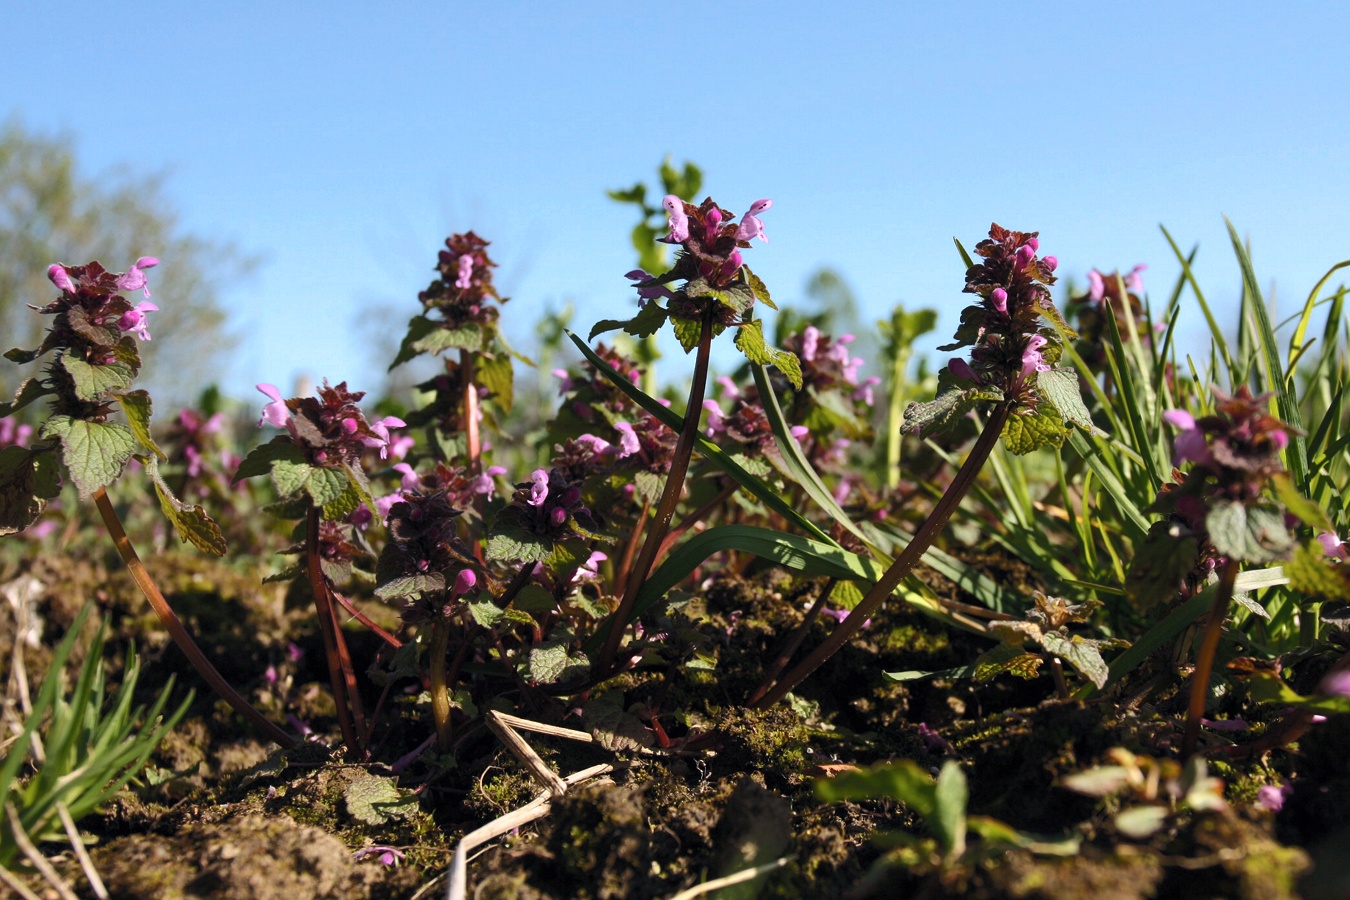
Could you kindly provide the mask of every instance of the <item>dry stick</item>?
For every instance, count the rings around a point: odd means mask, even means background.
[[[93,498],[108,531],[129,572],[165,628],[196,670],[231,707],[271,740],[284,748],[294,747],[297,741],[269,720],[233,689],[202,652],[157,587],[132,546],[103,487],[94,492]]]
[[[753,880],[761,875],[774,871],[789,864],[790,858],[783,857],[767,863],[749,868],[693,886],[672,896],[668,900],[689,900],[720,889],[744,882]]]
[[[613,622],[598,659],[597,670],[608,671],[616,655],[641,586],[647,580],[678,505],[699,427],[709,365],[712,334],[711,312],[706,312],[703,318],[690,392],[678,441],[653,523],[647,533],[636,564],[629,574],[622,600],[613,615]]]
[[[777,702],[818,668],[861,628],[864,622],[877,611],[905,577],[909,575],[924,553],[935,541],[975,480],[1000,436],[1011,411],[1010,404],[1000,403],[995,409],[971,451],[937,504],[906,547],[853,611],[822,643],[764,694],[758,702],[750,704],[753,708],[763,708]]]
[[[312,504],[308,510],[306,526],[306,558],[307,570],[330,675],[330,684],[334,696],[339,726],[349,753],[360,754],[362,745],[352,718],[353,704],[348,692],[348,679],[341,660],[339,648],[340,630],[334,616],[318,553],[320,510]]]
[[[751,705],[757,702],[782,672],[809,632],[811,625],[820,613],[837,583],[837,579],[831,578],[819,593],[801,621],[768,668],[760,685],[747,701]]]
[[[1196,657],[1196,667],[1193,674],[1182,746],[1182,756],[1187,759],[1196,751],[1212,668],[1238,571],[1238,562],[1230,559],[1220,571],[1218,587],[1201,644]]]
[[[63,802],[57,802],[56,808],[64,829],[91,889],[99,900],[108,900],[109,894],[86,849],[75,823],[66,806]]]
[[[25,831],[13,805],[6,802],[5,809],[11,829],[12,838],[22,853],[63,900],[79,900],[59,876],[48,860],[42,856]]]

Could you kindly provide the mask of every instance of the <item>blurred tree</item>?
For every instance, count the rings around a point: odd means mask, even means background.
[[[124,271],[140,256],[158,257],[162,264],[149,272],[153,299],[162,309],[149,318],[153,340],[140,345],[145,364],[143,383],[159,401],[160,411],[185,403],[217,376],[236,339],[225,329],[226,315],[218,300],[218,287],[245,274],[256,264],[231,245],[185,233],[163,192],[164,174],[138,175],[122,168],[89,180],[78,172],[72,140],[67,136],[51,137],[30,132],[14,119],[0,129],[0,331],[5,349],[37,347],[48,320],[27,307],[47,305],[57,294],[45,275],[50,263],[82,264],[96,259],[111,271]],[[29,373],[0,364],[0,391],[7,400]]]

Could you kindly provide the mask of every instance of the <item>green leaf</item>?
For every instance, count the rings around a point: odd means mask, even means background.
[[[1027,680],[1036,678],[1043,660],[1039,655],[1026,652],[1016,645],[1005,643],[1001,643],[978,657],[975,663],[975,678],[979,681],[987,681],[1005,672]]]
[[[161,460],[167,459],[167,455],[160,449],[151,436],[150,425],[152,402],[149,393],[144,390],[137,390],[124,394],[114,393],[113,396],[121,407],[132,433],[143,447],[151,451]]]
[[[935,785],[935,809],[929,825],[944,848],[948,859],[954,859],[964,853],[966,844],[966,809],[969,796],[967,780],[957,763],[949,758],[942,766]]]
[[[471,601],[467,605],[471,615],[476,623],[486,628],[492,628],[503,620],[503,610],[490,600]]]
[[[1284,523],[1282,512],[1274,506],[1263,504],[1244,504],[1238,501],[1219,500],[1214,502],[1205,519],[1206,528],[1212,543],[1221,555],[1248,562],[1263,563],[1284,557],[1292,549],[1292,539]]]
[[[544,562],[553,551],[553,542],[546,537],[527,530],[514,519],[511,507],[507,507],[496,517],[486,550],[488,557],[494,560],[504,560],[520,562]]]
[[[672,327],[677,338],[686,353],[693,351],[698,346],[701,335],[702,324],[699,320],[674,317],[671,317]]]
[[[51,389],[47,388],[40,379],[33,377],[25,380],[16,392],[14,400],[0,404],[0,418],[8,417],[29,404],[47,395],[54,393]]]
[[[399,788],[395,779],[390,777],[377,776],[362,772],[349,784],[344,792],[344,800],[349,814],[354,818],[368,825],[382,825],[395,818],[405,818],[416,813],[419,809],[418,796],[414,791]]]
[[[295,461],[288,459],[278,459],[273,461],[271,468],[271,475],[274,486],[279,496],[286,498],[298,495],[308,483],[314,467],[303,461]]]
[[[1040,410],[1031,413],[1015,412],[1009,416],[1003,430],[1002,437],[1005,447],[1014,454],[1023,455],[1044,447],[1058,447],[1062,445],[1068,431],[1058,415],[1048,415]]]
[[[361,505],[362,501],[359,493],[348,479],[344,484],[344,489],[338,497],[322,506],[322,520],[331,522],[345,519]]]
[[[831,778],[816,779],[814,787],[818,798],[827,802],[851,800],[891,799],[903,803],[926,820],[930,821],[937,807],[937,787],[931,776],[911,759],[877,764],[868,769],[846,772]]]
[[[0,536],[16,533],[25,529],[35,521],[45,508],[47,500],[59,493],[59,480],[54,454],[11,445],[0,450]]]
[[[1180,524],[1170,520],[1159,520],[1151,526],[1144,541],[1136,546],[1135,554],[1127,574],[1125,586],[1128,598],[1138,611],[1145,611],[1157,604],[1171,601],[1182,587],[1185,578],[1195,572],[1200,550],[1199,540]]]
[[[583,724],[600,746],[609,751],[621,751],[650,748],[655,744],[655,736],[636,716],[626,711],[623,705],[623,695],[615,690],[587,702],[582,713]]]
[[[394,360],[389,366],[387,371],[391,371],[395,368],[413,359],[420,354],[415,346],[432,331],[438,326],[432,321],[424,316],[419,315],[414,317],[410,320],[407,333]]]
[[[304,486],[315,506],[324,507],[338,500],[349,489],[350,478],[343,468],[309,467],[309,474]]]
[[[633,318],[626,320],[601,320],[593,326],[588,339],[593,339],[598,335],[617,329],[623,329],[626,333],[638,338],[646,338],[657,332],[664,324],[668,316],[667,310],[655,301],[649,301]]]
[[[1068,637],[1056,632],[1048,632],[1042,636],[1041,644],[1047,652],[1063,659],[1099,689],[1104,686],[1109,673],[1108,668],[1101,654],[1099,642],[1076,635]]]
[[[745,278],[748,287],[754,299],[777,311],[778,308],[771,298],[767,287],[762,280],[746,266],[742,266],[741,271]]]
[[[493,400],[504,413],[510,412],[514,402],[514,374],[510,356],[506,354],[483,355],[477,360],[476,367],[478,381],[489,391]]]
[[[304,454],[288,435],[278,435],[266,444],[260,445],[251,450],[240,464],[232,479],[232,483],[248,478],[271,473],[274,462],[281,461],[295,464],[304,463]]]
[[[1292,559],[1284,568],[1294,590],[1314,597],[1331,600],[1350,601],[1350,566],[1343,562],[1338,565],[1332,563],[1318,543],[1311,546],[1300,546],[1296,548]]]
[[[764,337],[762,320],[753,320],[740,325],[734,341],[735,345],[746,357],[749,362],[760,365],[773,365],[785,375],[798,391],[803,385],[800,362],[794,354],[769,346]]]
[[[1282,706],[1291,706],[1325,715],[1350,713],[1350,697],[1335,695],[1304,696],[1297,693],[1275,673],[1267,670],[1258,670],[1250,674],[1248,684],[1252,699],[1259,703],[1276,703]]]
[[[134,373],[131,367],[121,363],[106,364],[94,366],[67,353],[61,356],[60,364],[71,377],[77,399],[89,402],[99,402],[107,392],[129,388],[134,380]]]
[[[443,574],[439,572],[428,572],[390,578],[375,589],[373,594],[382,599],[392,599],[432,593],[444,590],[446,585]],[[385,558],[382,553],[381,562]]]
[[[1105,797],[1129,787],[1133,773],[1131,769],[1123,766],[1101,766],[1064,776],[1060,782],[1062,787],[1091,797]]]
[[[127,461],[135,451],[137,443],[130,430],[123,425],[111,423],[97,423],[73,419],[68,416],[53,416],[41,427],[41,437],[58,437],[62,446],[62,458],[81,499],[88,499],[94,491],[109,484],[121,474]]]
[[[658,503],[666,481],[666,475],[643,470],[634,473],[633,480],[634,492],[637,499],[654,505]]]
[[[530,679],[540,684],[552,684],[572,680],[585,674],[590,668],[590,663],[583,657],[570,654],[565,644],[546,642],[531,650],[528,663]]]
[[[1082,429],[1092,431],[1093,425],[1089,412],[1083,401],[1078,377],[1074,368],[1064,367],[1038,373],[1037,387],[1042,397],[1049,402],[1064,420]]]
[[[1125,836],[1136,839],[1142,839],[1152,835],[1162,828],[1166,821],[1168,813],[1166,808],[1158,805],[1147,805],[1129,808],[1119,813],[1115,819],[1116,828]]]
[[[162,511],[173,525],[182,542],[190,543],[200,551],[216,557],[222,557],[228,548],[220,528],[205,512],[201,506],[184,503],[174,497],[157,476],[153,479]]]

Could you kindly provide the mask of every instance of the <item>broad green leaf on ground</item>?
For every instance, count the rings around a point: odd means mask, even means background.
[[[1061,658],[1100,689],[1104,686],[1109,673],[1108,667],[1101,654],[1101,643],[1078,635],[1068,637],[1053,631],[1043,635],[1041,643],[1047,652]]]
[[[106,486],[118,477],[136,448],[137,442],[131,431],[124,425],[112,423],[98,423],[73,419],[68,416],[53,416],[42,427],[40,436],[60,439],[62,449],[62,459],[81,498],[88,499],[98,488]]]
[[[419,808],[418,795],[413,791],[399,788],[395,778],[374,775],[358,770],[360,774],[345,789],[344,798],[348,813],[354,818],[368,825],[382,825],[395,818],[403,818],[415,814]]]
[[[528,659],[529,675],[532,680],[541,684],[552,684],[571,680],[585,674],[590,668],[589,662],[582,656],[570,654],[566,645],[554,642],[546,642],[531,650]]]
[[[1005,672],[1023,679],[1035,679],[1043,662],[1042,656],[1024,651],[1021,647],[1007,643],[1001,643],[980,656],[975,662],[975,678],[979,681],[987,681]]]
[[[655,745],[655,736],[636,716],[625,709],[623,703],[623,694],[615,690],[586,702],[582,715],[583,725],[603,748],[610,751],[619,751],[649,748]]]

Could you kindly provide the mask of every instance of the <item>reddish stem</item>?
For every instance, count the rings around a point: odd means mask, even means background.
[[[311,505],[308,511],[306,526],[306,556],[307,570],[328,665],[339,725],[349,752],[359,757],[364,749],[360,735],[364,730],[363,723],[359,730],[353,719],[362,719],[353,671],[339,624],[335,616],[325,576],[322,572],[319,553],[320,509]]]
[[[296,746],[296,740],[267,718],[234,690],[202,652],[177,616],[141,562],[103,488],[98,488],[92,496],[105,525],[120,555],[137,585],[141,590],[162,624],[196,670],[229,705],[269,739],[284,748]]]
[[[700,423],[709,366],[712,335],[711,313],[704,313],[689,396],[685,409],[684,419],[672,461],[654,519],[646,535],[635,566],[629,574],[622,599],[612,618],[613,622],[597,661],[597,671],[608,671],[617,653],[642,584],[647,580],[679,502]]]
[[[1238,563],[1230,559],[1219,572],[1219,583],[1201,644],[1197,652],[1195,670],[1193,674],[1182,746],[1182,756],[1188,758],[1194,754],[1197,745],[1214,661],[1238,571]]]
[[[1010,404],[1002,403],[997,406],[966,459],[939,501],[906,547],[850,614],[825,640],[769,690],[756,689],[760,699],[750,705],[754,708],[763,708],[779,701],[842,647],[883,604],[904,578],[908,576],[922,556],[938,537],[974,482],[1001,435],[1004,426],[1011,412]]]

